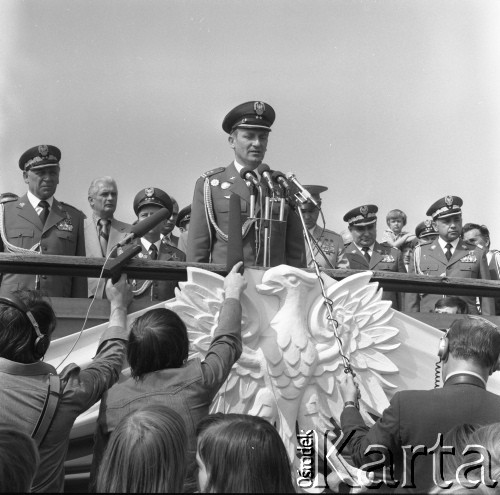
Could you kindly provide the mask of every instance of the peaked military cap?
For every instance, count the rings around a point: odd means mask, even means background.
[[[161,189],[152,187],[147,188],[143,189],[137,193],[134,199],[133,206],[135,214],[137,215],[142,207],[149,205],[156,205],[160,207],[165,208],[169,210],[171,215],[173,211],[173,204],[171,199],[169,195]]]
[[[180,210],[176,221],[176,226],[180,228],[182,224],[189,223],[191,215],[191,205],[188,205]]]
[[[24,171],[35,170],[58,165],[61,158],[61,152],[57,147],[50,145],[40,145],[31,148],[24,152],[19,160],[19,168]]]
[[[461,197],[448,195],[443,198],[441,198],[431,205],[427,211],[426,215],[431,216],[433,220],[447,217],[458,214],[461,214],[461,207],[463,204]]]
[[[269,131],[271,131],[271,126],[275,119],[275,111],[270,105],[261,101],[250,101],[239,105],[231,110],[225,117],[222,124],[222,127],[225,132],[229,134],[237,128],[262,129]]]
[[[328,187],[319,185],[304,185],[306,186],[302,186],[317,200],[321,200],[320,195],[322,193],[328,190]]]
[[[378,207],[374,205],[364,205],[353,209],[344,215],[343,220],[351,226],[363,226],[372,224],[376,222],[377,218],[376,214],[378,211]]]
[[[421,239],[432,235],[438,235],[438,233],[430,219],[426,219],[425,221],[420,222],[417,226],[415,230],[415,234],[417,238]]]

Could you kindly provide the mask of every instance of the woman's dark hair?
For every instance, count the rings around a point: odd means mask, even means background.
[[[187,358],[189,351],[189,341],[186,326],[179,316],[172,311],[164,308],[160,308],[149,311],[136,319],[131,326],[127,356],[131,369],[131,375],[136,379],[142,379],[145,374],[164,369],[181,367]]]
[[[441,298],[436,301],[434,309],[441,309],[447,307],[457,307],[457,314],[467,314],[469,313],[467,304],[464,300],[459,297],[455,296],[447,296],[442,298]]]
[[[294,493],[295,489],[293,481],[290,461],[282,440],[274,426],[264,419],[255,416],[235,414],[217,414],[206,417],[198,426],[198,454],[205,465],[208,477],[204,492],[230,493]]]
[[[178,413],[164,405],[150,405],[135,411],[124,417],[113,432],[99,468],[97,479],[97,493],[177,493],[182,491],[185,477],[187,436],[184,421]]]
[[[11,424],[0,424],[0,493],[25,493],[30,492],[32,482],[34,478],[39,465],[39,453],[35,441],[27,434],[13,428]]]
[[[0,357],[16,362],[26,364],[32,363],[38,360],[35,356],[35,343],[37,336],[33,327],[26,314],[16,308],[0,303]],[[50,337],[55,329],[57,321],[56,316],[50,304],[42,298],[41,293],[37,291],[19,290],[12,293],[15,297],[21,301],[32,314],[38,324],[41,333]],[[5,297],[10,297],[6,293]]]

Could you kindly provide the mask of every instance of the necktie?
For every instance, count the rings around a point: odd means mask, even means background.
[[[452,256],[451,250],[452,246],[450,243],[447,243],[445,247],[446,247],[445,255],[448,261],[449,261]]]
[[[39,215],[40,218],[42,222],[42,224],[46,224],[45,223],[49,214],[49,204],[47,201],[43,200],[39,202],[38,206],[42,208],[42,210]]]
[[[107,247],[109,236],[109,221],[106,219],[99,219],[98,223],[99,225],[99,240],[101,247],[102,255],[106,257],[107,251]]]
[[[369,263],[371,259],[369,252],[369,247],[364,247],[362,248],[363,254],[365,258],[368,262]]]
[[[158,250],[155,244],[151,244],[149,251],[149,256],[151,260],[157,260],[158,256]]]

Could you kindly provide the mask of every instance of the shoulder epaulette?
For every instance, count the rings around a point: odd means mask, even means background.
[[[58,200],[59,204],[64,205],[66,207],[68,207],[76,211],[81,214],[85,217],[85,215],[82,211],[70,204],[62,201]]]
[[[218,167],[218,168],[210,170],[206,172],[201,175],[202,178],[206,178],[218,173],[219,173],[225,170],[225,168],[223,167]]]
[[[0,203],[5,203],[17,200],[19,197],[14,193],[7,192],[0,195]]]
[[[434,241],[431,239],[429,240],[425,240],[421,239],[419,243],[416,247],[424,245],[430,244]]]

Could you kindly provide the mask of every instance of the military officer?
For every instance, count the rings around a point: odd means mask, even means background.
[[[85,256],[84,221],[85,216],[81,211],[66,203],[58,201],[54,196],[59,181],[61,152],[57,147],[50,145],[40,145],[29,149],[23,153],[19,161],[19,166],[23,173],[24,182],[28,185],[28,193],[20,197],[8,196],[3,199],[0,224],[0,251],[12,253],[38,253],[45,255]],[[2,292],[20,289],[39,289],[47,296],[58,297],[87,297],[87,279],[79,277],[47,275],[14,274],[4,273],[1,285]]]
[[[250,218],[251,195],[249,185],[239,174],[244,168],[254,172],[263,161],[267,149],[269,133],[275,118],[275,111],[270,105],[261,101],[250,101],[237,106],[228,113],[222,123],[223,130],[229,135],[228,142],[234,153],[234,161],[226,168],[218,168],[204,173],[196,183],[192,204],[191,224],[189,231],[187,260],[191,262],[210,262],[226,265],[227,257],[230,196],[235,193],[240,199],[243,253],[245,265],[275,266],[283,263],[298,267],[305,267],[305,250],[300,219],[287,205],[284,212],[284,221],[271,221],[270,236],[270,262],[264,263],[264,245],[263,234],[266,230],[262,217],[262,197],[257,198],[254,218]],[[279,203],[273,203],[273,219],[279,209]]]
[[[136,241],[142,248],[142,252],[138,254],[138,258],[145,259],[167,261],[185,261],[185,254],[177,248],[171,245],[163,238],[161,238],[161,232],[165,227],[166,219],[157,225],[141,238]],[[159,188],[149,187],[138,192],[134,199],[133,206],[138,222],[144,220],[155,213],[162,208],[167,208],[171,213],[173,208],[171,199],[169,195]],[[147,299],[158,302],[173,298],[175,294],[176,281],[161,280],[138,280],[132,279],[131,284],[135,299]]]
[[[418,243],[427,242],[436,239],[439,235],[431,219],[426,219],[418,224],[415,230],[415,234],[417,238]]]
[[[176,225],[177,220],[179,213],[179,207],[178,203],[173,196],[169,195],[172,202],[172,214],[170,218],[166,221],[162,230],[161,234],[165,243],[166,243],[177,248],[178,247],[179,237],[172,233]]]
[[[460,238],[462,231],[462,210],[463,200],[459,197],[450,195],[439,199],[428,208],[427,215],[432,217],[433,224],[439,235],[437,239],[426,242],[416,247],[410,258],[409,273],[432,276],[483,279],[490,279],[485,250]],[[431,312],[434,308],[436,301],[444,296],[437,294],[416,294],[408,293],[406,298],[408,307],[406,311],[415,312]],[[482,313],[486,315],[494,314],[493,301],[489,298],[482,298]],[[467,302],[470,314],[478,313],[476,305],[476,298],[472,296],[458,296]]]
[[[347,259],[344,255],[344,243],[341,236],[335,232],[321,227],[317,223],[320,211],[309,201],[301,205],[302,213],[306,227],[311,235],[317,241],[317,245],[312,241],[313,251],[312,255],[306,243],[306,255],[307,267],[313,267],[313,257],[319,265],[324,268],[349,268],[349,264]],[[304,187],[311,195],[320,206],[321,204],[321,194],[329,189],[325,186],[317,185],[305,185]]]
[[[348,228],[352,236],[352,242],[348,247],[345,252],[347,258],[351,269],[364,270],[387,271],[406,273],[401,251],[393,247],[386,243],[378,243],[376,240],[377,228],[377,217],[378,207],[370,204],[361,206],[353,209],[344,215],[343,220],[348,223]],[[400,296],[394,292],[383,291],[383,299],[392,301],[392,305],[393,309],[401,309]]]
[[[176,225],[181,232],[179,238],[178,244],[178,248],[185,253],[187,253],[187,247],[188,233],[191,216],[191,205],[189,205],[180,210],[176,223]]]

